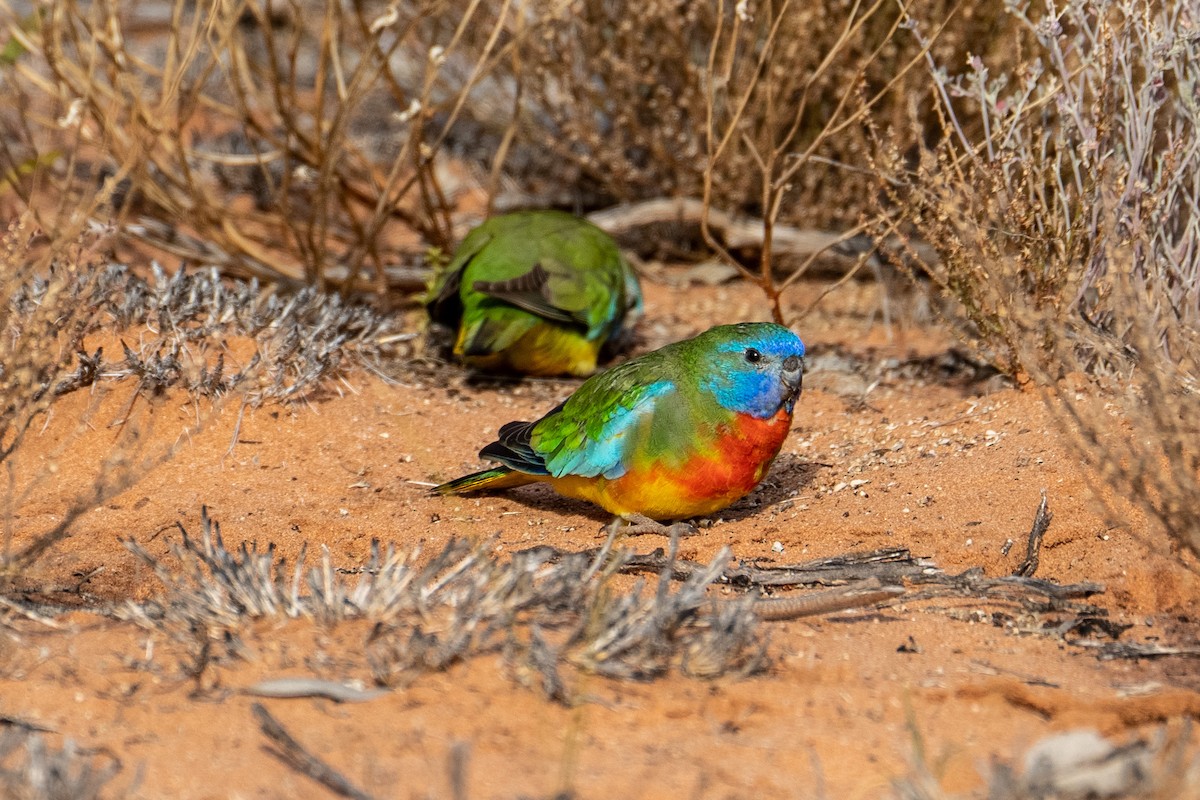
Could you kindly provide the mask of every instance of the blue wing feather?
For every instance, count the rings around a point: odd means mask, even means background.
[[[567,476],[617,478],[627,471],[630,458],[637,446],[640,428],[662,399],[675,391],[674,384],[666,379],[645,385],[617,386],[608,383],[609,392],[580,392],[568,400],[557,414],[539,421],[532,432],[531,445],[541,456],[549,474],[555,477]]]
[[[639,426],[653,410],[659,399],[674,391],[674,383],[665,379],[642,385],[619,367],[586,383],[566,401],[535,422],[510,422],[501,428],[497,440],[480,450],[480,456],[497,461],[515,470],[532,475],[618,478],[626,472],[629,458],[636,445]]]

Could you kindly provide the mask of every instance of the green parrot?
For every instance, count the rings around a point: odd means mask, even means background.
[[[586,376],[594,372],[603,347],[614,349],[627,342],[634,322],[642,315],[643,301],[638,279],[612,239],[595,225],[565,212],[542,210],[516,212],[491,218],[471,231],[461,244],[449,265],[438,277],[426,303],[433,320],[458,329],[453,352],[471,366],[491,371],[510,371],[537,376],[567,375]]]
[[[480,455],[501,465],[443,483],[430,491],[445,496],[544,482],[565,496],[591,501],[622,518],[678,519],[714,513],[749,493],[761,481],[790,431],[794,406],[801,392],[805,346],[791,330],[769,322],[717,326],[695,337],[640,356],[589,378],[564,402],[534,422],[511,422],[500,427],[498,440],[481,449]]]

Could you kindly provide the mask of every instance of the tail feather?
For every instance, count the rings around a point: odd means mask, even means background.
[[[515,471],[505,466],[501,466],[467,475],[447,482],[432,488],[431,493],[442,495],[459,495],[488,490],[511,488],[537,482],[540,478]]]

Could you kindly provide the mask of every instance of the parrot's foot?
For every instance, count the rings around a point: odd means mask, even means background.
[[[649,534],[654,534],[666,536],[689,536],[698,535],[699,531],[695,526],[688,522],[677,522],[667,525],[640,514],[631,514],[622,518],[626,524],[623,533],[630,536]],[[615,519],[613,524],[618,524]]]
[[[672,559],[678,543],[678,537],[695,535],[699,533],[696,527],[687,522],[677,522],[668,526],[640,514],[633,514],[625,516],[617,516],[603,529],[606,534],[606,541],[598,551],[591,565],[583,577],[583,582],[590,580],[601,568],[606,563],[611,552],[618,540],[626,536],[639,535],[650,533],[668,536],[671,540]]]

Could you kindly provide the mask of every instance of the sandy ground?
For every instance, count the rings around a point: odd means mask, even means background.
[[[581,798],[880,798],[920,764],[947,793],[979,794],[991,763],[1012,761],[1051,732],[1093,727],[1118,742],[1180,730],[1183,718],[1200,716],[1200,670],[1194,657],[1107,660],[1044,629],[1046,620],[995,601],[908,602],[764,626],[771,663],[764,675],[706,681],[677,675],[637,684],[567,670],[577,703],[557,704],[520,680],[499,655],[486,655],[415,680],[371,702],[339,705],[320,698],[260,700],[296,738],[365,791],[380,797],[544,798],[566,790]],[[139,798],[318,797],[329,793],[272,755],[241,689],[263,678],[308,675],[369,683],[363,623],[323,627],[304,621],[260,621],[243,632],[241,657],[218,659],[196,678],[188,649],[165,636],[94,614],[114,603],[154,598],[162,585],[120,542],[129,537],[164,559],[181,526],[196,533],[202,505],[220,522],[227,546],[272,542],[291,563],[304,543],[327,546],[336,565],[362,565],[373,539],[434,550],[453,536],[496,537],[497,555],[544,543],[572,551],[600,545],[605,518],[599,511],[536,486],[481,498],[431,498],[423,486],[479,467],[475,454],[506,421],[539,415],[572,390],[570,382],[477,383],[450,369],[422,371],[394,364],[387,380],[358,369],[304,404],[205,412],[180,395],[158,401],[146,450],[177,441],[178,449],[131,488],[79,519],[68,538],[20,579],[30,595],[79,609],[43,622],[15,619],[0,641],[0,713],[44,727],[122,765],[109,791]],[[869,287],[849,287],[799,328],[814,355],[791,435],[765,484],[682,545],[682,556],[707,562],[726,544],[738,559],[774,565],[892,546],[907,547],[951,573],[973,568],[998,577],[1016,569],[1043,489],[1054,514],[1036,575],[1062,584],[1097,580],[1107,591],[1090,600],[1128,628],[1118,641],[1196,646],[1200,582],[1140,520],[1113,528],[1094,510],[1083,474],[1036,392],[896,366],[943,353],[953,344],[933,327],[879,325]],[[126,413],[133,386],[123,384],[101,401],[78,392],[64,399],[21,449],[12,475],[18,489],[37,476],[44,478],[15,511],[10,532],[16,545],[53,524],[89,482],[116,437],[110,421]],[[718,322],[763,317],[755,290],[741,286],[680,288],[679,270],[649,280],[642,350]],[[803,307],[814,290],[799,288],[793,301]],[[663,541],[637,540],[633,547],[648,552]],[[203,429],[179,438],[200,413]],[[77,421],[98,402],[82,431]],[[463,788],[450,776],[462,764]],[[1096,632],[1073,637],[1109,642]]]

